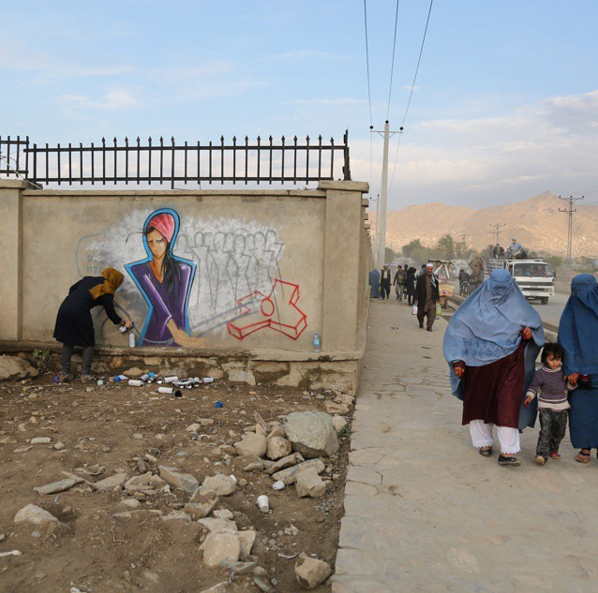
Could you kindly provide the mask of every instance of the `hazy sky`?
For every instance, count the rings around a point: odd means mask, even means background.
[[[371,91],[371,122],[366,69],[363,0],[211,0],[128,0],[93,2],[67,0],[0,0],[0,135],[28,135],[38,143],[97,141],[102,138],[175,137],[177,141],[204,142],[234,136],[333,136],[340,142],[345,129],[349,128],[353,179],[371,182],[371,195],[379,193],[382,138],[368,129],[382,130],[388,114],[392,131],[398,129],[406,115],[399,152],[397,134],[391,139],[389,208],[394,209],[413,203],[436,201],[478,207],[524,199],[547,190],[564,195],[586,193],[586,201],[598,202],[598,46],[595,29],[598,22],[598,1],[587,0],[435,0],[411,107],[406,111],[429,8],[429,0],[400,0],[392,99],[388,104],[396,1],[372,0],[367,1]]]

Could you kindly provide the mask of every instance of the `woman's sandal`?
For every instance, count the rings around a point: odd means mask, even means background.
[[[588,464],[590,460],[590,450],[586,449],[581,449],[575,458],[576,461],[583,464]]]
[[[491,446],[487,446],[485,447],[481,447],[479,450],[479,454],[482,456],[486,457],[490,457],[492,454],[492,448]]]

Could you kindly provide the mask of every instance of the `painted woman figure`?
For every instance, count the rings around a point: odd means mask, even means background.
[[[177,257],[172,253],[180,225],[178,213],[171,209],[160,209],[150,215],[144,224],[143,233],[143,242],[148,258],[124,266],[142,293],[149,307],[148,315],[141,333],[140,346],[190,346],[190,342],[188,316],[187,312],[189,295],[195,272],[196,264],[192,261]]]
[[[579,379],[577,389],[569,393],[570,410],[569,415],[570,436],[573,447],[580,450],[576,458],[579,463],[588,463],[590,459],[591,449],[598,449],[598,282],[592,274],[580,274],[573,278],[571,285],[571,294],[561,316],[558,335],[558,342],[565,349],[564,368],[565,374]]]

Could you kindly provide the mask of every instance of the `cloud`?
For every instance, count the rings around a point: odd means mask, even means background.
[[[138,106],[138,102],[132,94],[126,91],[118,90],[108,92],[104,97],[94,99],[86,95],[78,94],[66,94],[58,98],[58,101],[69,107],[77,109],[108,111],[117,111],[132,108]]]
[[[395,169],[396,139],[389,149],[389,180],[394,178],[389,200],[393,208],[410,203],[440,200],[480,207],[489,199],[497,203],[511,201],[514,197],[530,197],[548,189],[557,194],[568,193],[582,187],[595,185],[595,156],[598,152],[598,90],[579,95],[552,97],[515,109],[498,117],[430,119],[414,123],[404,134]],[[351,143],[352,170],[354,179],[371,180],[373,194],[379,192],[380,180],[381,142],[375,142],[372,167],[369,158],[370,142],[364,140]]]

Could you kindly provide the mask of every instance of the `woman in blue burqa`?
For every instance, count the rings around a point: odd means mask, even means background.
[[[380,288],[380,271],[374,268],[369,274],[370,298],[379,298],[380,294],[379,292]]]
[[[559,326],[558,341],[565,350],[564,373],[574,378],[578,377],[577,389],[569,393],[570,410],[569,415],[570,436],[573,447],[581,449],[575,459],[582,463],[589,463],[591,448],[598,448],[598,284],[596,278],[589,274],[580,274],[573,279],[571,285],[571,294],[562,314]]]
[[[537,355],[545,340],[541,317],[527,301],[507,270],[494,270],[487,281],[475,290],[458,309],[449,322],[444,339],[444,355],[450,367],[452,393],[463,401],[462,425],[468,425],[473,445],[485,457],[492,455],[493,433],[495,424],[500,445],[499,465],[518,466],[520,462],[515,455],[520,451],[520,429],[534,425],[537,410],[524,408],[523,401],[526,387],[532,381]]]

